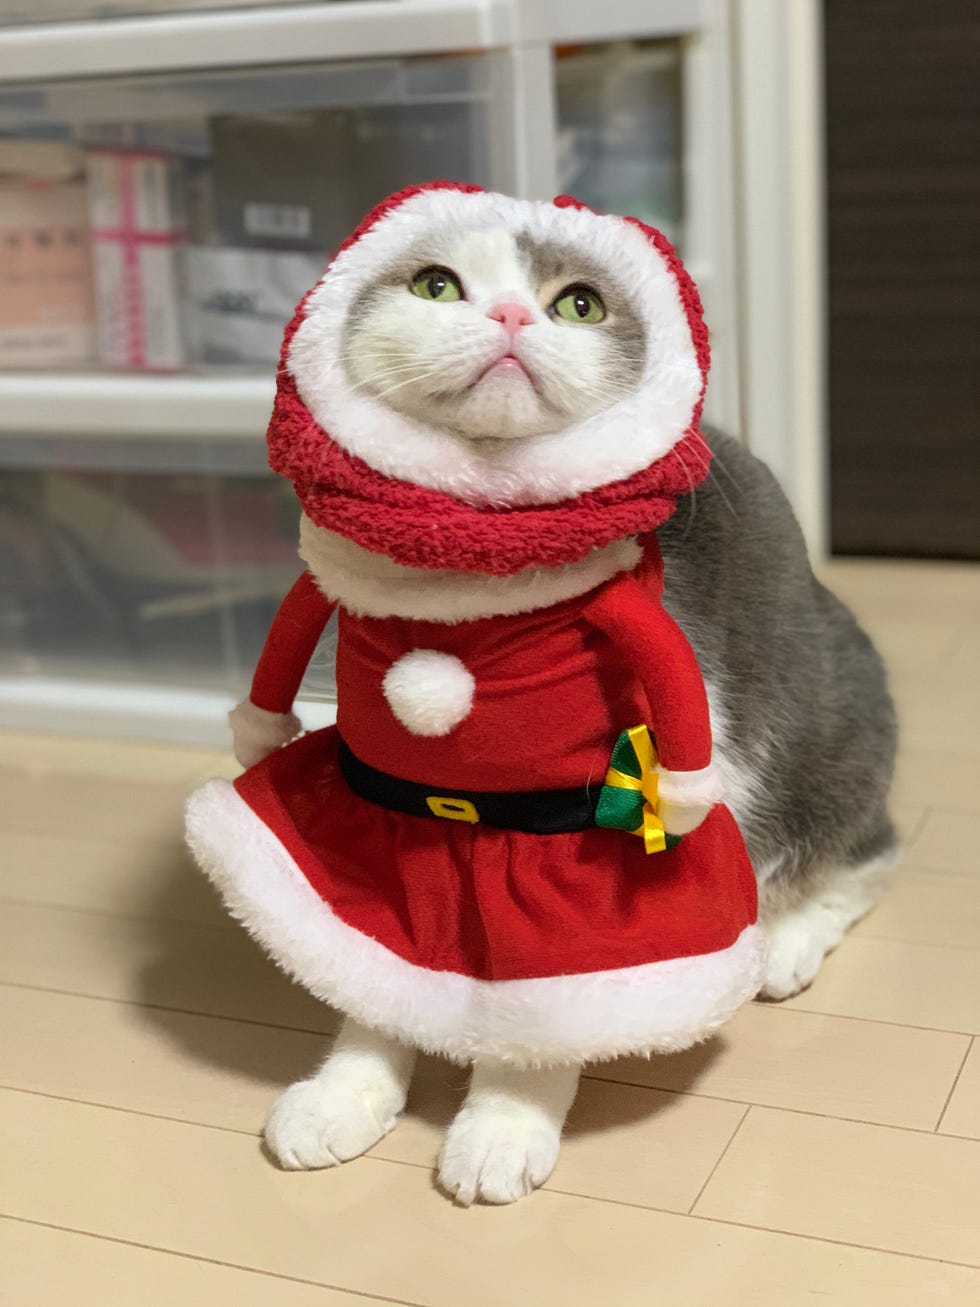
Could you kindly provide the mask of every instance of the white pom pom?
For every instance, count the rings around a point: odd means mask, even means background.
[[[392,664],[384,678],[382,689],[395,717],[412,734],[429,737],[448,735],[471,712],[475,687],[475,679],[459,658],[436,650],[415,649]]]

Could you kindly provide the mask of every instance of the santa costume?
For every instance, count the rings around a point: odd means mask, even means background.
[[[716,787],[706,693],[693,652],[660,602],[664,572],[654,530],[707,470],[710,454],[698,431],[709,353],[696,290],[664,237],[636,221],[598,215],[564,196],[551,205],[513,201],[468,187],[435,186],[406,191],[377,207],[342,248],[287,328],[269,437],[271,466],[293,480],[307,520],[305,558],[315,560],[315,529],[407,568],[485,581],[485,600],[450,616],[413,611],[410,586],[401,612],[381,614],[318,568],[299,577],[273,623],[244,712],[272,732],[261,754],[299,727],[290,713],[305,668],[331,612],[338,611],[337,724],[274,748],[233,783],[213,780],[191,798],[188,817],[189,842],[231,909],[282,967],[323,1000],[392,1037],[457,1060],[494,1059],[530,1067],[685,1048],[718,1028],[760,985],[763,947],[756,915],[756,881],[739,832]],[[406,419],[352,389],[335,363],[337,302],[347,303],[419,229],[445,210],[457,224],[554,233],[607,251],[612,242],[649,286],[647,328],[667,343],[616,416],[629,438],[609,444],[601,474],[587,458],[574,492],[548,499],[547,478],[527,473],[528,493],[502,506],[491,490],[457,494],[441,487],[437,470],[419,481],[393,475],[384,450]],[[527,467],[574,454],[577,432],[527,442]],[[672,802],[699,804],[707,815],[691,830],[660,819]],[[494,577],[525,581],[496,591]]]

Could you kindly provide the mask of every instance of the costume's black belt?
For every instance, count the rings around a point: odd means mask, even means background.
[[[547,791],[488,792],[443,789],[402,779],[373,768],[356,757],[345,743],[340,741],[338,759],[341,772],[351,790],[360,797],[388,809],[412,815],[442,818],[543,835],[580,831],[595,825],[595,812],[599,794],[598,785],[592,790],[585,786]]]

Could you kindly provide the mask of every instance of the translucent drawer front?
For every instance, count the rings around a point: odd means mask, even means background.
[[[380,198],[407,185],[442,177],[509,189],[508,135],[493,129],[504,91],[499,56],[494,54],[384,59],[130,78],[111,78],[0,87],[0,369],[91,367],[169,372],[206,366],[264,368],[275,363],[283,328],[298,300],[319,277],[331,252]]]
[[[672,41],[622,42],[557,50],[556,81],[558,120],[558,173],[561,189],[604,211],[632,215],[662,230],[673,242],[681,242],[683,209],[681,139],[681,63],[679,42]]]
[[[80,80],[0,87],[0,370],[85,368],[171,372],[215,368],[266,369],[277,359],[282,330],[300,296],[318,279],[331,252],[378,200],[404,186],[444,177],[510,191],[516,178],[515,135],[542,130],[551,142],[551,125],[514,122],[514,89],[505,53],[488,52]],[[556,173],[560,188],[606,211],[635,214],[682,244],[680,44],[669,40],[559,48],[554,61]]]
[[[5,0],[0,12],[0,25],[52,21],[77,21],[123,17],[189,13],[258,7],[287,6],[308,3],[310,0]],[[334,0],[320,0],[321,3],[332,3]]]
[[[112,442],[49,442],[43,466],[3,468],[0,499],[0,677],[65,679],[162,686],[240,696],[245,690],[277,606],[303,566],[296,554],[299,510],[291,486],[265,469],[262,449],[252,444],[168,444]],[[308,697],[332,698],[332,649],[327,643],[314,660],[306,690]]]

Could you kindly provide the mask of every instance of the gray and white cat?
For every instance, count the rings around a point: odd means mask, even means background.
[[[693,644],[708,688],[717,766],[757,871],[770,960],[762,995],[784,999],[813,981],[823,958],[881,894],[897,843],[886,809],[895,751],[895,718],[879,656],[846,608],[814,579],[792,511],[771,474],[738,442],[709,430],[713,471],[659,532],[665,563],[665,602]],[[399,438],[379,443],[369,422],[346,431],[346,447],[389,475],[495,504],[574,494],[615,457],[614,430],[598,441],[580,433],[632,390],[649,348],[632,290],[615,267],[614,254],[586,263],[571,249],[493,229],[461,235],[441,231],[421,239],[352,300],[340,336],[340,360],[349,388],[388,410]],[[590,589],[631,563],[633,542],[619,542],[574,565],[505,578],[412,571],[303,520],[301,556],[328,591],[357,613],[456,620],[541,607]],[[451,1126],[440,1159],[440,1184],[459,1201],[510,1202],[545,1181],[555,1162],[564,1118],[575,1094],[579,1067],[524,1071],[478,1062],[466,1101]],[[392,1128],[405,1104],[415,1051],[347,1020],[322,1070],[283,1093],[268,1117],[265,1139],[283,1165],[294,1168],[330,1166],[361,1154]],[[293,351],[291,367],[315,414],[324,354],[314,329]],[[597,327],[580,333],[557,329],[553,316],[564,295],[572,300],[560,308]],[[575,430],[560,458],[539,439]],[[239,718],[236,745],[249,762],[249,723]],[[442,306],[463,300],[468,311],[447,314]]]

